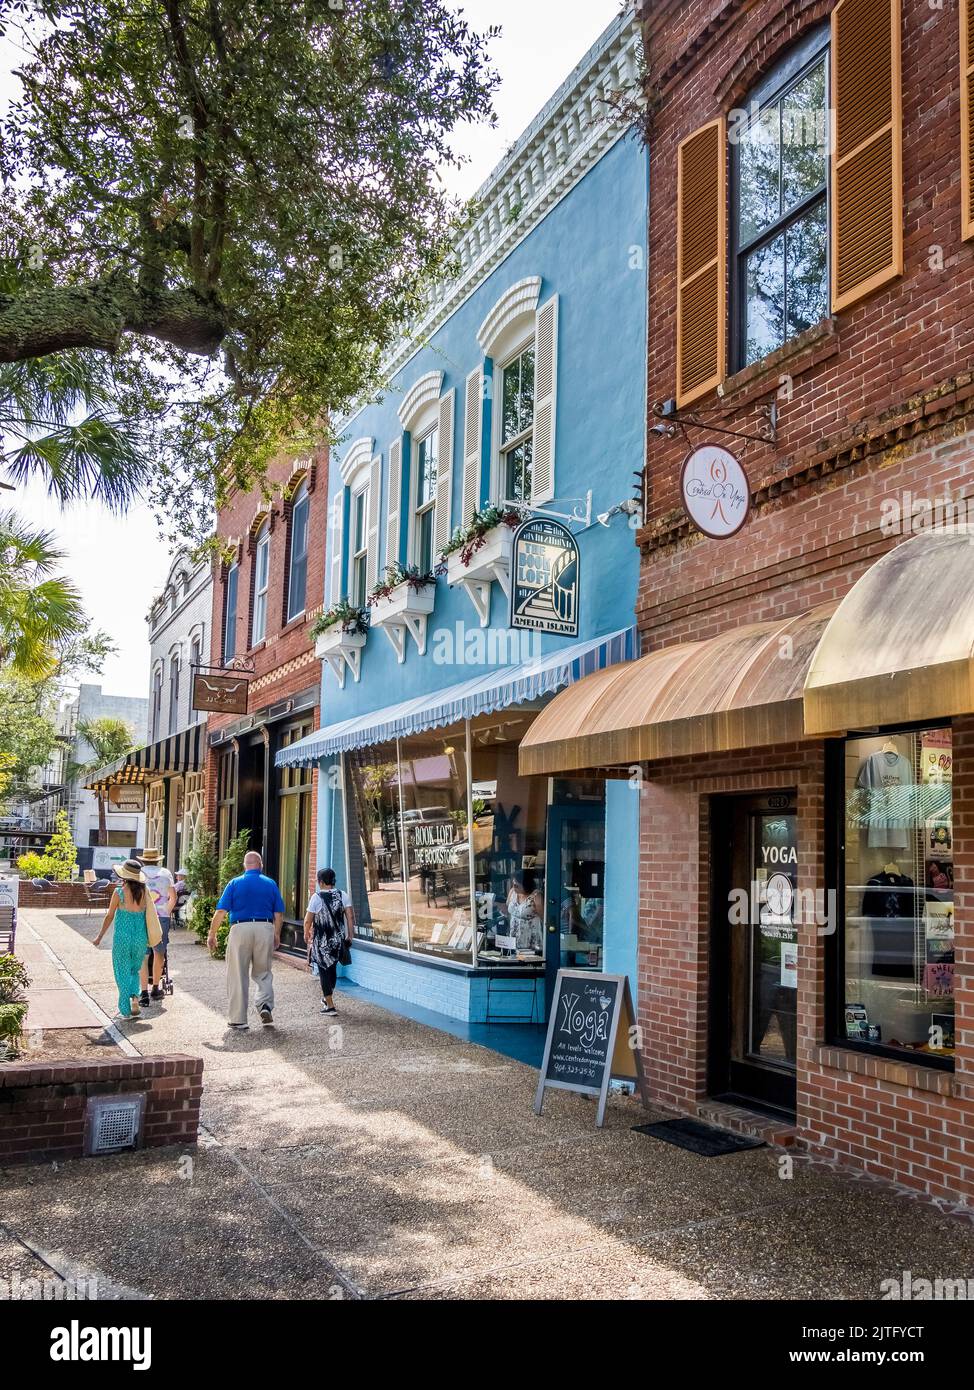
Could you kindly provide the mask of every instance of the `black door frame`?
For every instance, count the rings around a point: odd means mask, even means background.
[[[726,1098],[757,1109],[768,1109],[790,1115],[795,1114],[797,1067],[793,1070],[766,1064],[734,1061],[731,1045],[733,1020],[731,994],[732,939],[728,924],[729,893],[734,884],[735,837],[738,825],[746,825],[750,837],[752,817],[761,812],[760,802],[787,795],[789,807],[766,807],[797,814],[797,795],[795,786],[771,787],[754,792],[713,794],[709,799],[710,890],[709,919],[707,1091],[716,1098]],[[746,857],[750,863],[751,845],[746,847]]]

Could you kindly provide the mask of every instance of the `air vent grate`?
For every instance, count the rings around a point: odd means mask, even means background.
[[[86,1115],[85,1140],[85,1154],[98,1155],[114,1153],[138,1147],[140,1142],[145,1100],[144,1095],[122,1097],[106,1096],[89,1099]]]

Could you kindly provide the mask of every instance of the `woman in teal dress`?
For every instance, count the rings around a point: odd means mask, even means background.
[[[116,867],[115,872],[122,881],[111,894],[111,901],[100,931],[94,942],[97,948],[110,926],[114,925],[112,948],[112,965],[118,991],[119,1013],[124,1018],[137,1017],[139,1013],[140,973],[153,932],[153,917],[157,941],[161,935],[155,907],[147,888],[147,880],[138,861],[130,859]]]

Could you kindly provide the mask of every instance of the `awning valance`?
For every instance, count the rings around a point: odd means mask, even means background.
[[[535,660],[484,672],[465,682],[327,726],[279,751],[274,762],[280,767],[315,765],[322,757],[436,727],[440,727],[506,707],[530,703],[606,667],[631,660],[636,650],[635,628],[626,628],[589,641],[572,644]]]
[[[952,716],[974,711],[974,532],[958,525],[948,530],[928,531],[901,543],[876,562],[842,600],[824,634],[810,667],[805,690],[805,726],[807,734],[816,735]]]
[[[546,774],[637,763],[646,760],[764,746],[801,739],[804,735],[802,700],[804,683],[814,652],[836,605],[829,604],[789,619],[737,627],[710,639],[673,645],[654,652],[627,666],[599,671],[560,694],[535,720],[520,745],[519,764],[521,775]]]
[[[89,776],[85,784],[87,790],[98,790],[113,785],[148,782],[164,776],[199,771],[203,764],[203,739],[205,723],[199,723],[147,746],[135,750],[113,763],[103,766]]]

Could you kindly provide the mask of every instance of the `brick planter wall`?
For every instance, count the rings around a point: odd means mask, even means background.
[[[84,1062],[68,1060],[46,1064],[16,1063],[0,1065],[0,1164],[83,1157],[86,1107],[90,1096],[146,1094],[142,1147],[195,1144],[197,1136],[202,1085],[203,1059],[182,1055]]]
[[[19,906],[27,908],[85,908],[89,905],[85,892],[85,885],[81,882],[56,883],[50,890],[37,890],[29,880],[21,880],[19,891]],[[107,901],[109,896],[106,892],[102,911],[107,910]]]

